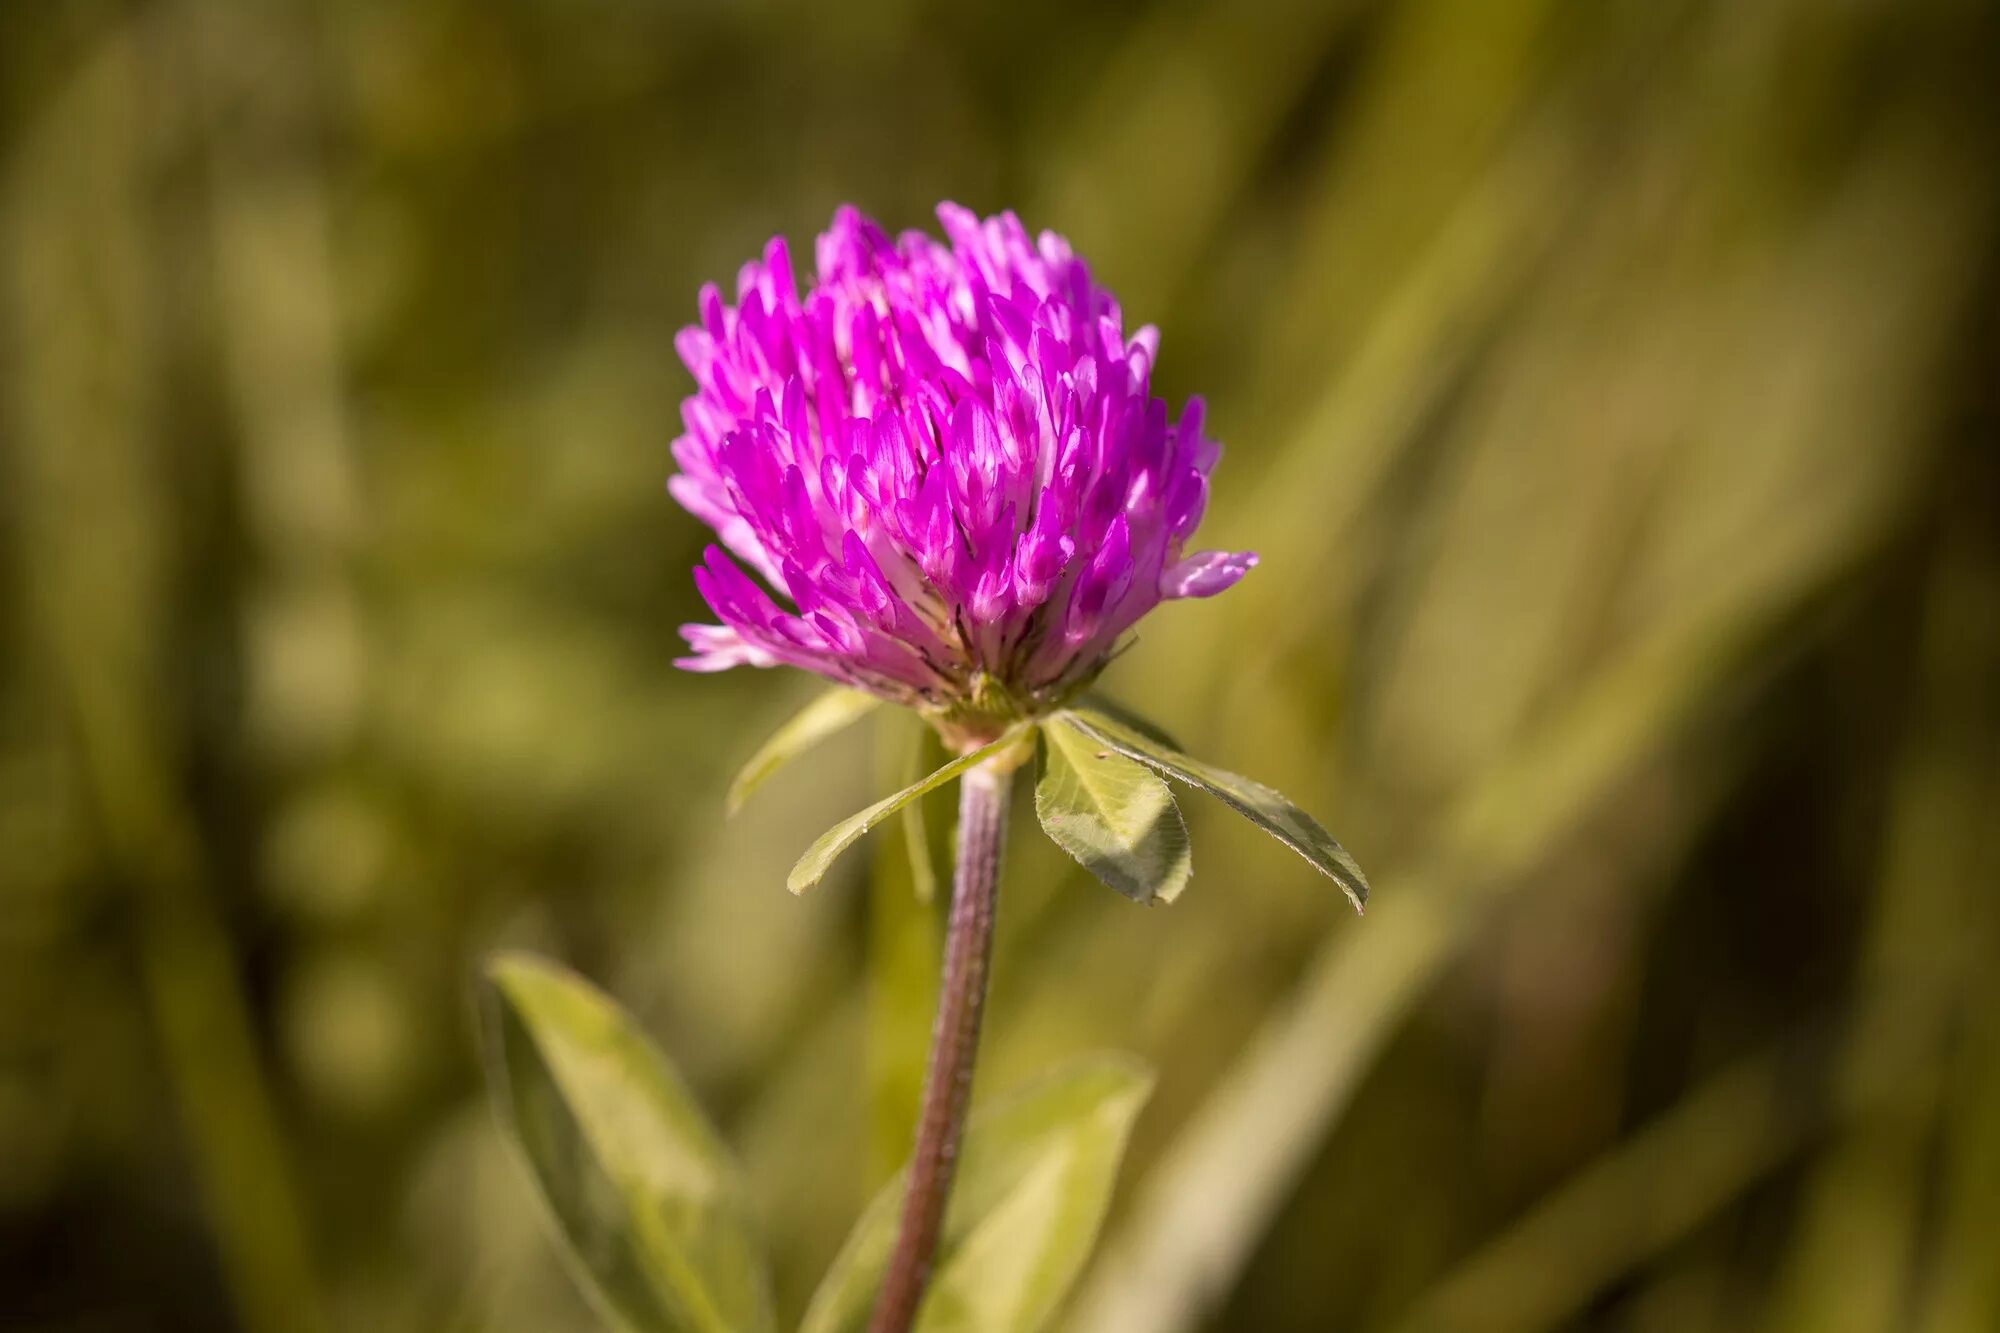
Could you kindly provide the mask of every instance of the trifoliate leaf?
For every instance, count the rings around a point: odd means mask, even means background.
[[[1043,828],[1056,843],[1110,887],[1140,903],[1172,902],[1191,877],[1191,855],[1187,829],[1169,788],[1153,771],[1086,735],[1069,719],[1057,718],[1044,725],[1041,771],[1036,790],[1036,810]]]
[[[1079,708],[1056,716],[1073,722],[1083,733],[1111,749],[1166,776],[1208,792],[1277,838],[1342,887],[1358,911],[1365,907],[1368,891],[1367,879],[1356,862],[1317,821],[1278,792],[1246,778],[1192,758],[1099,711]]]

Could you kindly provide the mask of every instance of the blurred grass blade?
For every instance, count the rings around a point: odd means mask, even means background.
[[[1143,765],[1105,748],[1066,719],[1056,718],[1043,726],[1042,766],[1036,789],[1036,813],[1049,837],[1108,886],[1142,904],[1172,902],[1191,878],[1191,852],[1185,823],[1165,782]]]
[[[936,901],[938,882],[923,798],[908,801],[901,809],[899,818],[908,862],[912,891],[919,902],[927,904]],[[926,724],[919,722],[913,727],[913,739],[907,750],[907,761],[898,779],[905,787],[914,783],[923,775],[935,732]]]
[[[1026,729],[1017,727],[990,744],[953,760],[920,781],[880,801],[829,829],[818,838],[795,865],[788,878],[788,886],[793,893],[801,893],[816,884],[839,855],[873,827],[908,803],[941,786],[988,759],[1018,744],[1026,734]]]
[[[1368,883],[1358,864],[1313,818],[1276,791],[1251,780],[1201,762],[1100,711],[1085,709],[1059,714],[1091,739],[1163,774],[1208,792],[1277,838],[1342,887],[1358,911],[1366,907]]]
[[[1390,1326],[1393,1333],[1522,1333],[1566,1326],[1611,1284],[1669,1249],[1797,1152],[1830,1108],[1806,1107],[1790,1091],[1798,1077],[1797,1062],[1772,1053],[1733,1064],[1535,1206],[1458,1265]]]
[[[767,1282],[735,1164],[670,1066],[624,1011],[587,982],[555,964],[510,953],[490,962],[488,1061],[492,1091],[506,1126],[530,1167],[585,1289],[613,1324],[647,1333],[757,1333],[774,1327]]]
[[[749,759],[731,782],[726,798],[726,812],[733,816],[768,778],[798,755],[866,715],[881,702],[877,697],[848,688],[836,688],[820,695],[780,727]]]
[[[1065,1066],[1003,1102],[974,1114],[968,1130],[929,1292],[917,1319],[917,1333],[1033,1333],[1047,1322],[1083,1268],[1106,1212],[1131,1126],[1152,1089],[1152,1074],[1131,1057],[1099,1055]],[[814,1296],[800,1333],[851,1333],[866,1326],[893,1242],[904,1181],[900,1174],[868,1207]]]

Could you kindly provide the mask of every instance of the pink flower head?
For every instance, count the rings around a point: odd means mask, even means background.
[[[1159,337],[1150,325],[1126,337],[1117,303],[1056,233],[1031,238],[1012,212],[986,220],[950,203],[937,209],[949,245],[914,230],[894,239],[857,209],[843,206],[816,245],[816,279],[801,299],[782,237],[740,271],[734,307],[711,284],[700,292],[700,321],[675,343],[698,388],[684,403],[671,494],[717,533],[695,582],[721,624],[685,626],[688,670],[788,664],[920,709],[968,738],[1056,707],[1097,675],[1121,636],[1163,599],[1212,595],[1234,585],[1257,561],[1252,553],[1183,552],[1201,518],[1218,446],[1204,437],[1199,398],[1173,419],[1149,385]]]

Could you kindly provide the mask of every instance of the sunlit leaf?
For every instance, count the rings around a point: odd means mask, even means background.
[[[1043,726],[1042,768],[1036,789],[1036,813],[1049,837],[1111,888],[1141,903],[1170,902],[1182,891],[1191,876],[1191,855],[1186,827],[1169,788],[1153,771],[1086,735],[1071,721],[1059,717]]]
[[[923,779],[835,825],[820,836],[795,865],[788,878],[788,887],[795,893],[801,893],[816,884],[837,857],[868,831],[909,802],[941,786],[988,759],[1020,743],[1026,729],[1015,728],[990,744],[953,760]]]
[[[623,1010],[589,983],[552,963],[522,955],[502,955],[489,964],[489,1078],[501,1117],[531,1170],[582,1285],[611,1323],[643,1333],[757,1333],[774,1327],[766,1277],[734,1163],[671,1067]]]
[[[1341,886],[1358,910],[1364,908],[1368,892],[1367,879],[1356,862],[1319,823],[1276,790],[1197,760],[1102,712],[1087,708],[1059,714],[1103,745],[1170,777],[1210,793],[1280,840]]]
[[[928,1293],[914,1325],[918,1333],[1034,1333],[1048,1321],[1083,1268],[1102,1222],[1131,1126],[1152,1089],[1151,1073],[1126,1056],[1094,1056],[1055,1071],[1033,1086],[971,1117]],[[872,1201],[828,1272],[808,1311],[800,1333],[852,1333],[865,1327],[893,1246],[903,1187],[901,1175]]]
[[[738,771],[726,794],[726,811],[733,816],[760,785],[790,760],[869,713],[882,701],[875,696],[847,688],[837,688],[821,694],[781,726]]]

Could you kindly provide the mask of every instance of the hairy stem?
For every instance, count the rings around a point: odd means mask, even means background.
[[[870,1333],[903,1333],[910,1328],[928,1283],[951,1186],[971,1090],[992,945],[1012,765],[989,762],[968,772],[961,781],[958,857],[944,955],[940,997],[897,1239],[870,1324]]]

